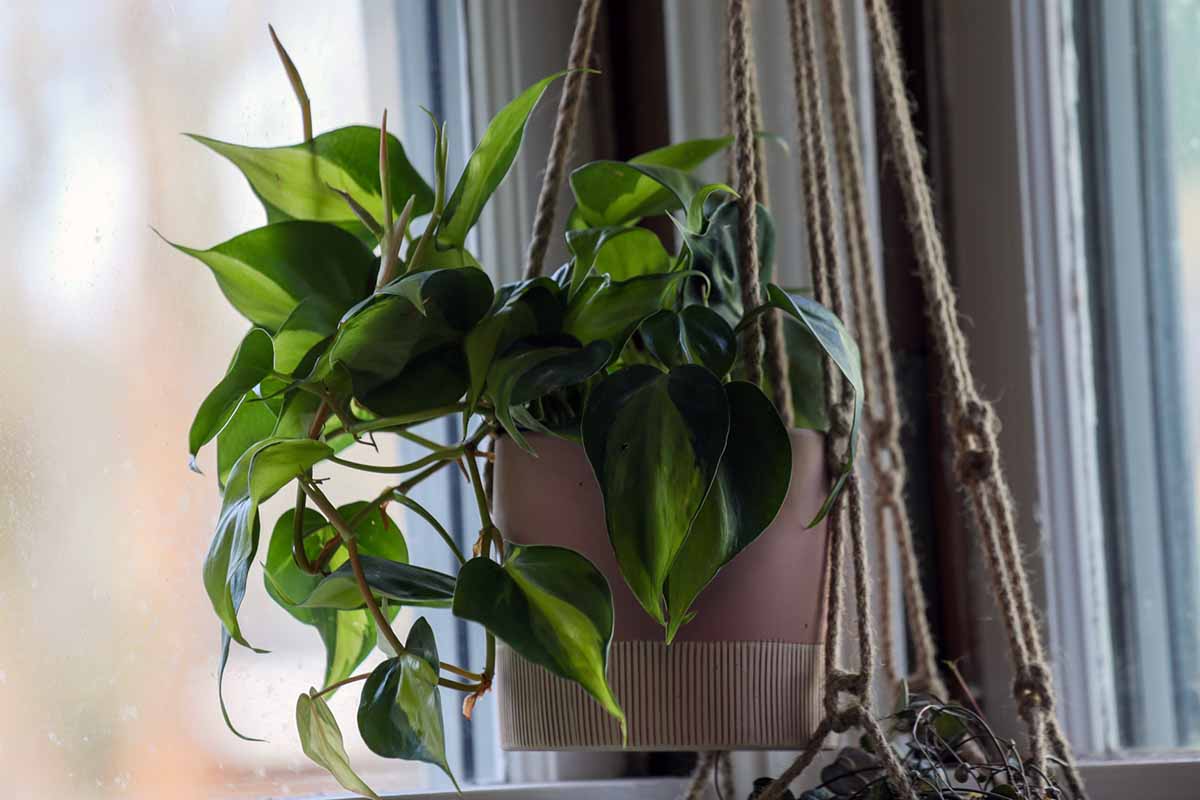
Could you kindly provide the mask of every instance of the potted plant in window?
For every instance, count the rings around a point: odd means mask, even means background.
[[[237,616],[261,538],[260,503],[293,485],[296,505],[270,527],[263,572],[267,591],[295,620],[315,628],[328,653],[322,688],[299,695],[295,717],[304,751],[350,791],[375,796],[351,769],[326,696],[346,684],[362,683],[356,724],[367,746],[381,756],[426,761],[450,772],[443,745],[440,691],[462,692],[466,715],[496,681],[498,664],[506,669],[505,735],[508,746],[669,746],[674,741],[640,702],[671,684],[637,676],[636,646],[652,645],[659,661],[644,672],[688,665],[695,686],[721,683],[712,701],[757,709],[816,693],[817,665],[778,672],[778,652],[683,660],[666,655],[717,641],[818,642],[823,540],[800,528],[819,521],[831,502],[819,434],[788,431],[759,387],[738,378],[736,331],[773,307],[793,318],[810,362],[828,355],[858,392],[858,352],[837,319],[823,307],[772,286],[762,308],[741,309],[735,274],[737,212],[728,187],[696,183],[687,171],[725,146],[725,140],[684,143],[629,162],[588,164],[571,178],[578,205],[567,236],[573,258],[555,274],[496,288],[464,245],[485,204],[514,162],[530,112],[556,75],[531,86],[493,118],[452,191],[448,191],[446,130],[437,128],[432,187],[421,178],[386,127],[348,127],[312,137],[303,85],[280,47],[305,113],[306,141],[290,147],[252,148],[195,137],[239,167],[266,209],[268,224],[205,250],[176,246],[208,265],[227,300],[251,323],[224,376],[202,402],[188,436],[191,456],[215,438],[222,501],[202,579],[222,628],[219,682],[232,642],[252,647]],[[460,466],[473,487],[481,525],[473,553],[463,553],[442,523],[410,495],[414,486],[452,464]],[[487,628],[486,663],[458,666],[441,660],[430,625],[419,617],[402,642],[392,625],[402,607],[444,609]],[[461,563],[456,576],[411,564],[393,505],[427,520]],[[393,432],[429,450],[413,462],[371,468],[339,454],[359,437]],[[375,497],[336,507],[320,485],[335,471],[359,468],[395,474],[398,482]],[[704,733],[764,746],[791,742],[757,740],[748,720],[713,707]],[[794,693],[787,697],[733,696],[730,681],[756,674],[790,676]],[[410,427],[451,414],[463,416],[465,436],[449,446],[422,439]],[[576,712],[588,738],[548,740],[530,712],[554,708],[555,721]],[[636,221],[652,214],[672,215],[684,246],[674,255]],[[496,435],[496,516],[491,511],[480,466],[487,437]],[[812,594],[804,613],[776,621],[777,597]],[[810,370],[795,370],[797,398],[820,398]],[[368,673],[355,671],[377,645],[388,656]],[[771,736],[808,736],[803,721]],[[614,631],[622,676],[614,682]],[[770,220],[762,209],[764,244],[769,246]],[[755,565],[737,579],[738,562]]]

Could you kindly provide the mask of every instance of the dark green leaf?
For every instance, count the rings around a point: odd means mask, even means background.
[[[766,303],[747,314],[742,326],[770,308],[778,308],[803,326],[835,364],[853,391],[853,412],[846,460],[825,502],[810,526],[816,524],[825,517],[842,488],[852,468],[857,448],[857,437],[863,406],[863,389],[860,354],[857,345],[842,323],[831,311],[815,301],[801,295],[791,295],[773,284],[768,284]]]
[[[625,727],[625,716],[611,690],[606,675],[607,657],[613,629],[612,593],[603,575],[582,555],[561,547],[509,545],[503,565],[482,557],[469,560],[460,571],[453,609],[456,616],[480,623],[521,656],[563,678],[576,682]]]
[[[258,543],[258,504],[333,452],[326,444],[313,440],[290,440],[270,439],[259,443],[243,454],[232,468],[224,491],[215,533],[203,566],[204,584],[215,611],[234,641],[249,647],[238,625],[237,611],[245,592],[246,580]]]
[[[612,348],[606,341],[596,341],[584,347],[570,346],[547,346],[519,349],[495,361],[487,377],[487,396],[491,399],[497,419],[520,446],[530,450],[513,415],[513,409],[531,402],[555,390],[581,383],[599,372],[611,358]]]
[[[609,161],[592,162],[577,169],[570,175],[570,184],[576,199],[578,217],[589,227],[618,226],[635,222],[643,217],[657,215],[680,207],[680,200],[659,181],[635,167],[662,167],[683,172],[690,171],[727,146],[732,140],[729,136],[718,139],[703,139],[680,143],[646,153],[633,159],[627,164]]]
[[[644,276],[616,283],[605,277],[593,276],[586,279],[577,295],[571,299],[563,324],[563,331],[584,344],[602,340],[611,344],[614,353],[618,353],[634,330],[645,319],[657,311],[672,305],[681,283],[695,273],[675,272],[666,274]]]
[[[357,716],[359,730],[363,740],[372,751],[383,757],[426,762],[438,766],[454,781],[446,761],[443,723],[438,684],[439,663],[436,645],[430,626],[423,617],[415,622],[410,631],[405,653],[380,663],[364,683]]]
[[[367,583],[375,594],[403,606],[449,607],[454,594],[455,579],[451,576],[422,567],[361,554],[360,560]],[[300,605],[307,608],[330,608],[349,610],[362,608],[364,603],[350,564],[346,562],[320,582]]]
[[[460,341],[468,330],[485,314],[492,302],[491,283],[479,269],[469,268],[435,270],[404,276],[349,312],[327,354],[329,365],[344,364],[352,374],[355,394],[360,397],[400,375],[417,356]]]
[[[704,275],[709,282],[692,281],[684,288],[688,303],[707,305],[715,310],[732,326],[738,326],[744,311],[742,299],[738,252],[740,213],[736,200],[722,203],[710,216],[702,234],[685,233],[682,237],[690,255],[690,268]],[[775,236],[773,219],[764,206],[758,205],[758,244],[760,279],[764,283],[769,279],[774,261]]]
[[[644,321],[640,328],[643,340],[649,352],[667,368],[689,363],[705,366],[719,377],[725,376],[732,367],[737,354],[737,341],[733,330],[719,314],[704,306],[693,305],[676,312],[666,310],[658,312]]]
[[[794,427],[826,432],[829,427],[824,391],[824,349],[807,330],[798,325],[784,325],[789,380],[792,390]]]
[[[668,643],[687,618],[691,604],[722,567],[753,542],[774,520],[788,492],[792,463],[789,434],[771,402],[756,385],[736,380],[724,386],[729,405],[730,426],[727,445],[719,465],[716,478],[669,573],[666,592],[669,614]]]
[[[711,372],[696,365],[682,365],[664,373],[650,366],[635,365],[613,373],[591,392],[581,427],[586,452],[604,494],[607,528],[621,572],[640,603],[659,622],[665,624],[662,602],[663,585],[716,475],[730,427],[730,410],[723,386]]]
[[[371,292],[378,261],[368,248],[352,235],[334,226],[317,222],[287,221],[252,230],[207,250],[200,250],[172,244],[178,249],[204,262],[213,272],[222,291],[233,306],[253,323],[273,332],[279,330],[303,299],[324,305],[327,313],[336,316]]]
[[[400,416],[442,407],[454,403],[463,397],[468,388],[468,369],[462,347],[458,342],[416,355],[397,376],[384,383],[358,393],[358,399],[363,406],[378,416]]]
[[[563,310],[559,297],[560,290],[553,281],[545,277],[539,277],[503,288],[497,296],[498,305],[466,335],[464,347],[469,369],[470,380],[467,414],[472,411],[481,395],[494,359],[519,340],[530,336],[557,332],[561,326]]]
[[[254,328],[246,334],[239,346],[224,376],[205,398],[195,416],[189,432],[189,453],[193,460],[201,447],[217,435],[235,413],[246,394],[272,371],[272,344],[270,335],[262,329]]]
[[[512,101],[494,117],[471,156],[455,189],[447,203],[437,237],[444,243],[460,247],[465,243],[467,235],[478,219],[483,207],[507,174],[519,150],[528,118],[551,82],[565,74],[561,72],[543,79],[526,90]]]
[[[310,689],[309,693],[300,695],[296,707],[296,722],[303,751],[315,763],[328,771],[345,790],[376,800],[380,800],[379,796],[354,772],[345,749],[341,732],[336,720],[323,697]]]
[[[266,209],[269,221],[295,219],[328,222],[350,231],[365,241],[374,243],[375,238],[357,217],[349,204],[333,190],[345,192],[378,221],[384,218],[379,166],[380,129],[363,126],[350,126],[316,136],[311,145],[301,144],[286,147],[258,148],[235,145],[193,135],[194,139],[227,158],[241,170]],[[410,196],[415,196],[413,216],[418,217],[429,212],[433,205],[433,192],[409,162],[400,141],[389,135],[390,194],[394,215],[399,215]]]

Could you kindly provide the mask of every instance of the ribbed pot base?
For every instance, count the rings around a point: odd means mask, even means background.
[[[630,750],[796,749],[806,745],[821,716],[822,645],[775,642],[678,642],[670,646],[658,641],[613,642],[608,663],[609,683],[627,715]],[[619,725],[582,689],[525,660],[501,644],[498,652],[497,679],[501,743],[505,750],[621,749]]]

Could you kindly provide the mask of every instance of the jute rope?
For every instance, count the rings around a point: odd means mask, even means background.
[[[1029,735],[1031,758],[1045,772],[1049,747],[1061,761],[1067,786],[1076,797],[1085,797],[1083,785],[1054,709],[1055,697],[1017,535],[1014,505],[999,456],[997,420],[990,404],[981,398],[970,369],[966,342],[957,317],[954,296],[913,125],[894,24],[886,0],[866,0],[873,63],[886,118],[889,148],[895,161],[918,257],[919,270],[936,345],[945,368],[958,476],[963,481],[975,521],[983,537],[985,561],[1007,632],[1015,674],[1013,693]]]
[[[743,308],[752,309],[762,304],[758,270],[759,265],[756,203],[758,195],[750,73],[751,69],[748,23],[747,0],[729,0],[729,14],[730,69],[733,109],[735,188],[739,194],[740,221],[738,238],[739,270]],[[761,385],[763,357],[765,348],[763,329],[759,320],[755,319],[742,333],[742,348],[747,380]]]
[[[840,2],[821,3],[826,60],[826,75],[832,92],[832,118],[839,186],[845,207],[842,219],[857,322],[856,336],[863,358],[869,452],[875,484],[874,521],[879,544],[881,591],[885,604],[880,620],[887,675],[894,688],[901,677],[894,661],[895,641],[891,615],[886,606],[891,595],[889,531],[895,536],[900,561],[902,590],[915,658],[915,671],[907,678],[912,685],[946,699],[947,693],[937,667],[936,653],[913,543],[911,524],[903,499],[906,485],[906,465],[899,438],[901,417],[889,331],[869,234],[864,173]]]
[[[568,59],[568,69],[557,111],[550,149],[538,198],[530,244],[528,248],[525,277],[531,278],[542,274],[545,255],[552,234],[557,197],[571,149],[580,111],[581,101],[600,7],[600,0],[581,0]]]

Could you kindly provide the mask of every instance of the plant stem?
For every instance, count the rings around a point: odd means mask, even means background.
[[[330,456],[327,460],[340,465],[364,471],[382,474],[401,474],[416,471],[430,464],[447,460],[452,461],[462,456],[466,450],[463,446],[455,446],[440,449],[410,463],[393,466],[381,466],[362,463],[340,458],[336,456]]]
[[[333,505],[319,488],[307,481],[301,480],[300,484],[308,495],[324,514],[339,534],[345,544],[349,561],[361,594],[365,603],[381,632],[397,654],[407,652],[380,608],[366,579],[357,550],[357,543],[352,530]]]
[[[306,506],[306,495],[301,484],[298,483],[294,508],[293,533],[293,557],[296,564],[303,572],[314,575],[320,573],[320,568],[308,558],[304,542],[303,518]],[[315,414],[308,431],[308,437],[313,440],[318,437],[329,415],[329,404],[322,401]],[[307,470],[306,477],[311,477],[311,470]]]
[[[322,689],[315,696],[320,696],[333,691],[345,685],[367,679],[371,673],[365,673],[356,675],[334,683]]]
[[[439,678],[438,685],[446,688],[453,689],[471,694],[477,693],[483,688],[483,684],[468,684],[445,678]]]
[[[326,543],[313,562],[313,565],[317,573],[324,574],[332,557],[342,544],[340,537],[333,537]]]
[[[395,500],[415,512],[425,520],[440,536],[461,565],[465,563],[465,557],[446,529],[441,524],[436,517],[416,501],[397,489],[392,490],[392,495]]]
[[[444,448],[443,444],[437,442],[407,430],[397,430],[396,433],[404,438],[430,450],[439,450]]]
[[[497,530],[492,520],[486,493],[477,464],[473,458],[467,458],[466,462],[471,481],[474,489],[481,522],[483,527],[483,539],[481,551],[482,557],[489,558],[491,549],[492,537]],[[494,635],[489,631],[486,635],[486,663],[484,673],[488,684],[494,674],[496,658],[496,644]]]
[[[411,414],[370,420],[355,424],[344,426],[344,430],[349,433],[354,434],[405,427],[425,422],[465,410],[465,403],[455,403],[437,408]]]
[[[441,669],[471,680],[480,681],[483,679],[483,675],[478,673],[474,673],[450,663],[442,662],[440,664]]]

